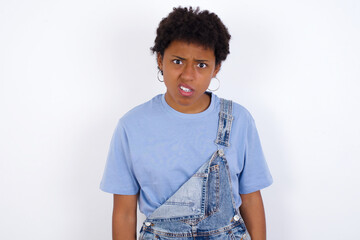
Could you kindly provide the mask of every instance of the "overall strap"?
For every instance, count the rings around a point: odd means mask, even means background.
[[[218,147],[219,149],[220,145],[226,147],[230,146],[229,140],[233,118],[232,113],[232,101],[221,98],[220,99],[220,105],[219,120],[217,136],[215,143]]]

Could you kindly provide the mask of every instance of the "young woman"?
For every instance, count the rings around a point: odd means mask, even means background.
[[[167,89],[165,94],[160,94],[127,112],[119,121],[113,135],[106,165],[100,187],[104,192],[114,193],[113,222],[113,239],[132,240],[136,239],[136,208],[138,199],[140,211],[146,215],[140,234],[140,239],[246,239],[261,240],[266,239],[265,218],[260,189],[269,186],[272,182],[272,178],[263,155],[258,134],[252,117],[246,109],[237,103],[221,98],[207,90],[211,81],[216,81],[216,76],[229,52],[230,34],[216,14],[197,9],[178,7],[159,23],[154,46],[150,49],[156,54],[159,72],[158,77],[159,81],[163,81]]]

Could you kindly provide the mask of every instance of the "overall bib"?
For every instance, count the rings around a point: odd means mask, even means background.
[[[211,240],[215,239],[220,240],[251,240],[239,211],[235,206],[231,182],[229,167],[225,156],[224,149],[229,146],[229,140],[233,118],[232,113],[232,101],[220,98],[221,105],[219,115],[219,121],[216,140],[215,140],[218,150],[214,152],[211,158],[199,168],[195,174],[189,179],[167,200],[152,213],[144,222],[140,232],[139,240],[161,239],[166,240]]]

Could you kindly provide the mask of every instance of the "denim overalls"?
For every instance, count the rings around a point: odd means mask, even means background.
[[[218,148],[207,162],[201,166],[195,174],[188,180],[165,202],[154,211],[144,222],[140,232],[139,240],[161,239],[182,240],[198,239],[197,240],[213,239],[224,240],[228,239],[233,240],[251,240],[250,235],[248,233],[243,220],[235,204],[232,192],[229,167],[225,156],[224,149],[229,146],[229,140],[233,118],[232,113],[232,101],[220,98],[221,108],[219,115],[219,121],[217,135],[215,142]]]

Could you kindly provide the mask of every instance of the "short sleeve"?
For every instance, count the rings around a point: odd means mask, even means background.
[[[100,185],[100,189],[103,191],[116,194],[127,195],[136,195],[139,189],[139,185],[134,175],[129,151],[129,144],[125,129],[124,128],[121,123],[121,119],[120,119],[114,132],[111,141],[104,172]]]
[[[254,192],[269,186],[272,184],[273,180],[271,175],[263,153],[257,129],[256,128],[254,120],[250,114],[250,116],[247,131],[246,130],[245,143],[244,164],[243,169],[239,177],[239,194],[246,194]]]

